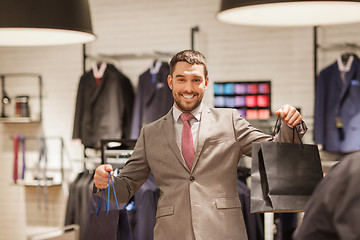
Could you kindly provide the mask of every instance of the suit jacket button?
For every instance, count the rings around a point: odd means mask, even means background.
[[[195,179],[192,175],[189,180],[192,182],[196,181],[195,180]]]

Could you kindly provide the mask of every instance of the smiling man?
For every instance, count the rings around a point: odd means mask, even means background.
[[[195,61],[190,62],[183,61],[178,62],[171,62],[170,69],[170,74],[168,77],[168,83],[171,90],[172,90],[175,104],[175,107],[184,112],[190,112],[197,108],[200,104],[203,98],[205,90],[208,86],[209,78],[205,69],[205,65],[204,65]]]
[[[168,84],[173,93],[174,101],[174,106],[165,116],[143,128],[132,155],[118,176],[114,177],[114,183],[117,195],[121,202],[126,203],[136,192],[152,173],[160,190],[154,232],[154,240],[212,240],[225,239],[230,240],[247,239],[246,231],[237,190],[237,166],[242,155],[251,156],[251,150],[252,142],[263,141],[278,141],[277,137],[273,138],[263,133],[249,124],[235,109],[226,109],[210,108],[203,104],[202,100],[209,81],[206,59],[200,52],[192,50],[185,50],[176,54],[170,61],[170,74],[168,78]],[[282,141],[291,142],[293,135],[292,127],[298,128],[301,136],[305,133],[306,127],[299,112],[293,106],[285,105],[275,113],[280,116],[283,122],[280,131]],[[94,178],[95,190],[107,188],[108,184],[108,172],[113,170],[111,164],[100,165],[96,170]]]

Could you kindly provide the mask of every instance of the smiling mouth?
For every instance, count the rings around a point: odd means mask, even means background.
[[[191,95],[187,94],[182,94],[182,96],[186,99],[191,99],[195,97],[195,94],[189,94]]]

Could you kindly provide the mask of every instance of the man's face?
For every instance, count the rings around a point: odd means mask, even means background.
[[[183,112],[190,112],[200,105],[204,95],[205,90],[208,86],[209,78],[204,76],[204,66],[200,64],[194,64],[192,65],[186,62],[181,61],[181,62],[176,63],[174,71],[173,76],[168,75],[168,84],[173,93],[173,97],[175,102],[175,107],[176,107]]]

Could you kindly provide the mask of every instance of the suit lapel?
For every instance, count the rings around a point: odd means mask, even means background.
[[[100,81],[99,86],[95,86],[95,91],[92,97],[91,98],[91,103],[94,104],[95,104],[95,103],[103,89],[106,81],[107,81],[108,75],[107,77],[108,73],[108,67],[110,66],[108,66],[105,71],[103,76]],[[94,84],[95,83],[95,79],[94,76],[92,76],[93,80]]]
[[[166,137],[170,147],[174,154],[184,167],[189,171],[189,170],[184,159],[182,158],[180,150],[176,142],[175,136],[174,121],[173,123],[172,107],[169,112],[165,115],[163,123],[163,127],[164,133]]]
[[[208,135],[209,130],[212,122],[212,119],[210,115],[211,111],[207,106],[203,105],[203,109],[201,117],[201,120],[199,128],[198,137],[197,146],[194,159],[193,168],[194,169],[195,168],[198,161],[204,145],[206,139]]]
[[[339,89],[342,89],[344,86],[344,84],[341,78],[341,76],[338,63],[337,60],[333,65],[332,63],[331,69],[332,67],[334,72],[333,76],[335,83]]]
[[[152,75],[149,69],[148,72],[146,74],[148,75],[146,85],[147,86],[146,91],[146,95],[144,97],[145,105],[148,106],[150,105],[156,93],[156,83],[153,83],[152,80]]]
[[[340,94],[339,100],[340,108],[341,106],[341,105],[348,92],[349,86],[350,88],[351,80],[355,78],[356,78],[357,71],[358,59],[354,57],[354,58],[350,71],[346,73],[345,81],[345,85],[344,85]]]

